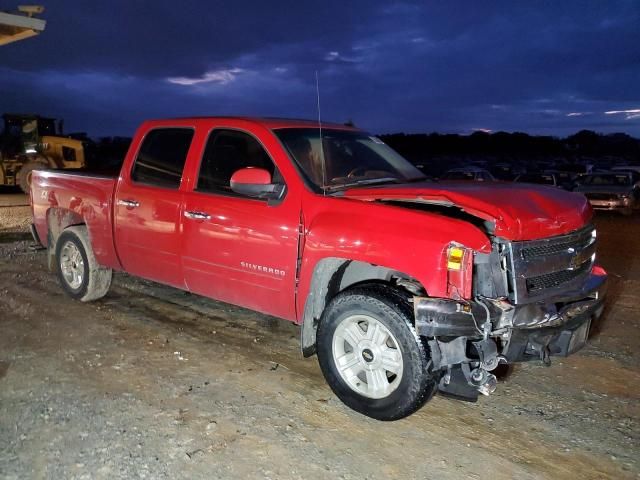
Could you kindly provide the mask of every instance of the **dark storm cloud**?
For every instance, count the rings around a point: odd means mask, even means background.
[[[479,128],[564,135],[585,127],[605,131],[626,131],[640,137],[640,117],[628,112],[640,108],[640,3],[633,1],[597,2],[428,2],[195,2],[52,2],[46,6],[47,29],[40,37],[0,48],[0,109],[15,111],[35,111],[67,118],[69,128],[97,134],[129,134],[139,120],[150,117],[231,113],[315,117],[315,71],[319,71],[323,116],[339,121],[350,119],[372,131],[469,131]]]
[[[240,56],[269,48],[309,42],[315,45],[348,43],[351,29],[368,2],[324,2],[321,9],[311,8],[313,4],[296,1],[276,2],[236,1],[232,2],[188,1],[153,1],[112,0],[104,2],[53,2],[47,6],[45,17],[48,22],[46,35],[39,39],[40,50],[23,41],[4,54],[13,67],[24,70],[40,69],[99,70],[146,77],[169,75],[198,74],[210,66],[231,61]],[[34,63],[33,55],[37,49],[41,52]]]

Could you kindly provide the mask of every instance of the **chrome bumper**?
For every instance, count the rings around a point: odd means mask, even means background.
[[[589,200],[590,204],[594,209],[603,210],[623,210],[628,208],[632,205],[629,200],[615,199],[609,200]]]

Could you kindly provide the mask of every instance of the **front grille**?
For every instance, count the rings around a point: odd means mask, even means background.
[[[506,266],[510,288],[510,298],[516,303],[527,303],[545,299],[553,296],[557,296],[580,287],[581,282],[588,276],[593,265],[595,249],[594,227],[590,225],[569,234],[539,240],[512,242],[508,243],[507,248]]]
[[[572,247],[576,252],[581,250],[588,246],[592,241],[592,230],[588,229],[580,232],[578,235],[569,239],[557,241],[559,240],[549,239],[546,243],[526,245],[521,249],[521,257],[525,260],[529,260],[541,257],[546,257],[550,255],[555,255],[566,252]]]
[[[591,268],[591,262],[587,261],[577,268],[573,270],[565,270],[537,276],[526,279],[526,285],[528,293],[534,293],[544,289],[557,287],[576,278]]]

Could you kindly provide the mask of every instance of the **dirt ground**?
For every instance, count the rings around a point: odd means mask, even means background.
[[[601,261],[612,275],[605,317],[593,330],[589,346],[570,358],[556,359],[550,368],[534,363],[516,365],[500,382],[496,392],[473,405],[437,396],[419,412],[402,421],[383,424],[350,411],[334,397],[322,377],[316,359],[302,359],[298,344],[299,329],[292,324],[117,273],[111,293],[101,301],[85,305],[67,298],[46,266],[44,252],[32,250],[25,233],[24,207],[0,207],[0,479],[78,478],[371,479],[402,478],[431,479],[640,478],[640,372],[639,368],[640,217],[597,216]]]

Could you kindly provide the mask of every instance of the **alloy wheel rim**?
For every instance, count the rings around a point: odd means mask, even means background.
[[[350,388],[357,393],[368,398],[376,399],[385,398],[397,389],[402,379],[403,369],[403,358],[397,340],[386,326],[376,319],[368,315],[359,314],[347,317],[339,324],[334,333],[332,345],[333,361],[341,377]]]
[[[72,241],[67,241],[63,246],[61,250],[60,261],[61,272],[65,281],[73,290],[77,290],[82,285],[84,278],[84,260],[80,251],[76,245]]]

